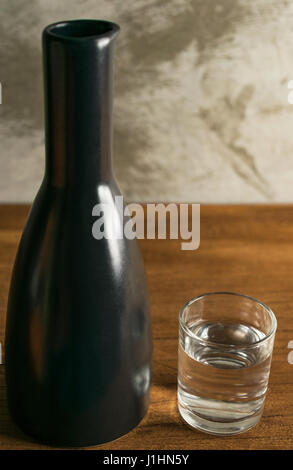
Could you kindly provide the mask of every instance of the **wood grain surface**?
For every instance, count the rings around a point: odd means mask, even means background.
[[[293,205],[231,205],[227,206],[201,206],[201,245],[197,251],[180,251],[180,240],[141,240],[141,245],[146,267],[151,303],[154,341],[154,376],[150,407],[147,415],[136,429],[118,440],[95,448],[109,449],[293,449],[293,366],[288,363],[288,344],[293,337]],[[268,304],[277,315],[278,325],[268,393],[263,416],[259,424],[245,433],[231,437],[215,437],[188,428],[178,415],[176,397],[178,318],[179,309],[185,301],[198,294],[218,290],[235,291],[253,296]],[[28,206],[2,205],[0,210],[0,339],[3,345],[7,297],[12,267],[18,243],[28,211]],[[11,421],[7,410],[4,375],[4,365],[0,365],[0,449],[49,449],[22,434]]]

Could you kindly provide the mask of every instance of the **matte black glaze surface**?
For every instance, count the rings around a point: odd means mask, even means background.
[[[112,173],[111,159],[113,55],[114,43],[119,27],[112,23],[95,20],[77,20],[51,25],[44,30],[43,43],[46,131],[46,167],[44,179],[32,207],[23,233],[14,267],[9,296],[6,333],[6,374],[9,408],[14,421],[26,432],[39,440],[53,445],[80,446],[93,445],[112,440],[126,433],[138,424],[145,414],[148,406],[152,364],[151,325],[143,262],[136,240],[95,239],[92,235],[92,226],[97,218],[92,215],[93,207],[99,202],[108,203],[113,207],[105,214],[105,230],[110,227],[117,214],[114,204],[114,196],[120,194]]]

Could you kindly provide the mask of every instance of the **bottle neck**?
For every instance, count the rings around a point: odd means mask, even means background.
[[[43,39],[45,114],[46,156],[46,165],[45,176],[50,183],[59,188],[67,186],[96,186],[98,181],[108,181],[112,176],[112,104],[114,39],[105,35],[97,38],[71,37],[56,36],[45,30]]]

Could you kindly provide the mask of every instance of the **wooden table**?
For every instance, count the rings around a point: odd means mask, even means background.
[[[293,337],[293,205],[232,205],[228,206],[201,206],[201,245],[197,251],[181,251],[179,240],[142,240],[141,244],[147,272],[151,302],[154,340],[154,378],[149,412],[139,426],[127,435],[114,442],[98,447],[104,449],[293,449],[293,365],[288,364],[288,344]],[[189,429],[182,421],[177,411],[176,394],[178,320],[178,311],[184,302],[197,294],[217,290],[236,291],[256,297],[268,304],[277,315],[278,327],[272,365],[269,389],[263,416],[259,424],[248,432],[232,437],[215,437]],[[0,339],[3,345],[7,297],[12,266],[17,246],[28,211],[28,206],[0,205]],[[11,421],[7,409],[5,394],[4,365],[0,365],[0,449],[49,449],[33,442],[19,431]]]

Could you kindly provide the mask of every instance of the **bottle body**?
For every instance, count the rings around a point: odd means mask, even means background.
[[[79,446],[94,445],[112,440],[126,433],[138,424],[147,411],[152,371],[151,323],[144,268],[137,240],[107,238],[95,239],[92,232],[94,222],[93,207],[97,204],[107,204],[104,220],[105,231],[112,226],[114,218],[122,225],[124,220],[118,218],[114,197],[120,195],[109,165],[107,152],[103,152],[103,139],[109,140],[110,130],[105,128],[105,121],[100,127],[98,141],[99,155],[93,138],[93,155],[87,155],[83,149],[91,148],[91,140],[86,127],[81,133],[85,143],[83,148],[80,135],[76,137],[72,158],[65,152],[56,159],[56,150],[60,152],[60,140],[55,136],[73,125],[66,119],[60,129],[55,129],[52,143],[47,121],[47,151],[49,155],[45,177],[31,210],[21,240],[12,276],[8,306],[5,347],[6,353],[6,375],[9,408],[14,421],[26,432],[41,441],[54,445]],[[64,80],[77,80],[79,76],[74,75]],[[69,50],[74,62],[76,56]],[[71,136],[63,137],[64,143]]]

